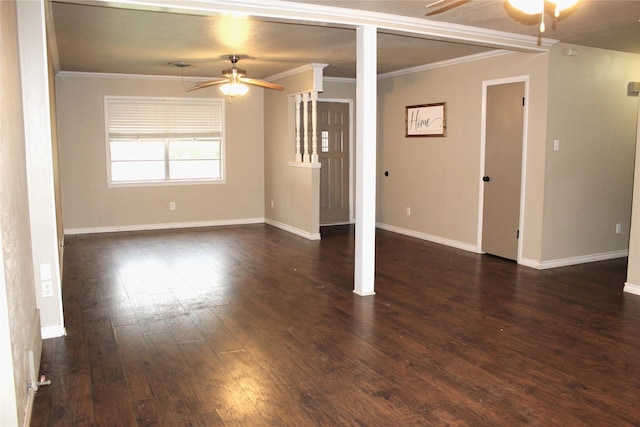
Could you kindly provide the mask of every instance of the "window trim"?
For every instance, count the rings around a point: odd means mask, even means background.
[[[104,95],[104,133],[105,137],[104,141],[106,165],[107,188],[144,187],[156,187],[165,186],[188,185],[226,184],[226,157],[225,118],[225,100],[222,98],[207,98],[173,97],[131,96]],[[127,100],[176,101],[201,102],[201,103],[214,102],[220,105],[221,120],[220,133],[220,174],[221,178],[173,179],[138,181],[112,181],[111,174],[111,152],[109,132],[109,110],[108,105],[109,101],[114,99]],[[168,167],[169,158],[165,158],[165,167]]]

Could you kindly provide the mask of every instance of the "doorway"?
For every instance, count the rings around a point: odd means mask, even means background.
[[[482,178],[483,196],[481,239],[481,251],[517,262],[520,251],[523,155],[526,101],[525,92],[526,81],[495,82],[485,85],[485,134],[484,173]]]
[[[318,118],[317,130],[318,138],[318,157],[321,164],[320,175],[320,225],[333,225],[350,223],[350,193],[351,181],[350,176],[351,170],[350,166],[351,162],[350,157],[351,144],[350,137],[350,103],[340,102],[318,102],[317,110]]]

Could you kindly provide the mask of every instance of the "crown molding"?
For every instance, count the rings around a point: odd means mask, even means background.
[[[217,77],[174,76],[166,75],[147,75],[135,74],[115,73],[93,72],[62,71],[61,71],[55,74],[58,77],[77,77],[100,78],[112,78],[129,79],[152,80],[183,81],[199,82],[214,79]]]
[[[323,69],[328,66],[328,64],[320,63],[311,63],[298,67],[294,68],[290,70],[279,73],[266,78],[265,80],[271,81],[272,80],[276,80],[295,75],[304,72],[312,70],[315,74]]]
[[[444,67],[463,63],[476,61],[494,57],[516,53],[512,51],[498,49],[496,50],[480,53],[438,62],[423,65],[395,71],[378,75],[378,79],[384,79],[409,74],[416,73],[432,69]]]
[[[325,82],[338,83],[351,83],[353,84],[357,82],[356,78],[336,77],[330,77],[326,76],[322,78]]]

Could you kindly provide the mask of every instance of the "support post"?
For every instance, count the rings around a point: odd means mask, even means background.
[[[376,205],[376,140],[377,118],[377,27],[369,25],[356,28],[357,48],[356,100],[357,106],[356,125],[356,214],[354,292],[362,296],[374,294],[375,260],[375,227]]]

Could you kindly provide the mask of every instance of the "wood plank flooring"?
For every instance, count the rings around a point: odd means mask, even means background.
[[[53,382],[37,391],[32,426],[550,426],[640,426],[640,297],[621,292],[626,276],[626,258],[538,272],[499,258],[474,254],[383,231],[377,231],[376,296],[360,297],[353,293],[353,226],[323,228],[321,241],[309,241],[266,225],[243,226],[66,237],[63,286],[67,337],[44,340],[41,372]]]

